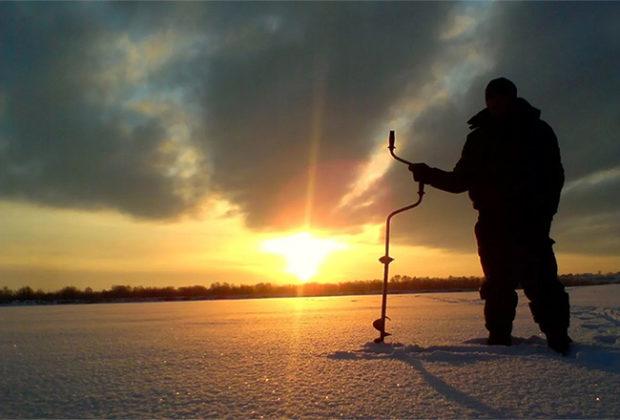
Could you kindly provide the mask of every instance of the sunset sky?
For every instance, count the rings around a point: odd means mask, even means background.
[[[0,286],[56,289],[67,285],[107,288],[114,284],[157,286],[192,284],[364,280],[382,277],[383,221],[390,210],[414,201],[416,188],[406,167],[392,160],[386,148],[388,130],[396,130],[398,153],[406,158],[450,170],[458,159],[468,130],[467,119],[484,107],[483,88],[492,77],[507,76],[554,129],[559,139],[567,179],[552,232],[561,272],[620,271],[620,3],[526,3],[522,2],[382,3],[160,3],[81,2],[77,3],[0,3]],[[481,275],[472,228],[476,215],[466,194],[453,195],[429,188],[422,207],[397,217],[393,223],[392,273],[421,276]]]

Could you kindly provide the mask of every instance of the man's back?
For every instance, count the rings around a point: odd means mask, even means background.
[[[518,98],[513,113],[501,122],[491,117],[486,109],[478,113],[468,121],[473,130],[468,136],[462,155],[453,172],[456,177],[463,179],[475,208],[480,211],[514,215],[519,213],[536,214],[551,218],[557,210],[560,193],[564,180],[564,176],[557,139],[550,126],[539,118],[541,112],[522,99]]]

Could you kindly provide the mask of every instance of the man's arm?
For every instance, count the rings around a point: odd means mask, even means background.
[[[446,171],[436,168],[432,168],[423,163],[412,164],[409,169],[413,172],[415,181],[427,184],[444,191],[454,193],[461,193],[469,190],[470,178],[470,174],[472,169],[471,158],[471,145],[468,137],[462,152],[461,157],[452,172]]]

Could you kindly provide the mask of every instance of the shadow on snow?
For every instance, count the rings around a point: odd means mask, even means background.
[[[416,369],[427,383],[439,393],[449,399],[463,406],[478,412],[481,416],[497,418],[514,417],[505,410],[500,411],[464,393],[428,371],[422,362],[439,362],[458,366],[483,361],[520,358],[551,359],[571,364],[577,367],[601,370],[607,372],[620,373],[620,349],[596,345],[574,343],[570,354],[565,357],[555,353],[547,347],[545,340],[537,336],[532,336],[528,338],[513,337],[513,346],[486,346],[486,338],[477,338],[466,341],[459,345],[441,345],[424,347],[416,345],[407,345],[400,343],[379,343],[369,342],[363,345],[361,349],[352,351],[337,351],[326,355],[328,359],[339,360],[396,360],[404,362]]]

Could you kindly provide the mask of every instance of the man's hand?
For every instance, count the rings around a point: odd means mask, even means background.
[[[426,184],[429,183],[431,168],[427,164],[423,163],[415,163],[410,165],[409,164],[409,169],[413,174],[414,181],[419,182]]]

